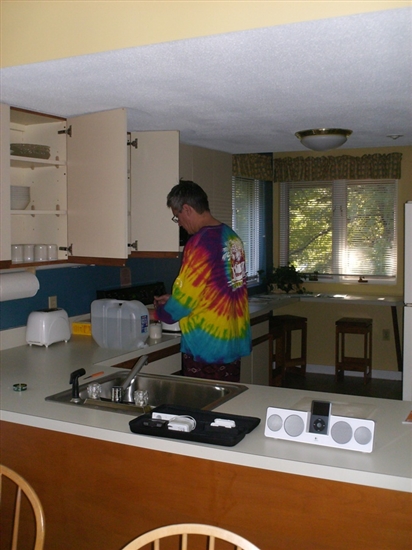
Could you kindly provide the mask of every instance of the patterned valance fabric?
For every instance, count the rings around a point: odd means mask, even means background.
[[[273,181],[280,182],[317,181],[346,180],[381,179],[401,179],[401,167],[402,153],[391,153],[389,154],[368,154],[358,157],[347,155],[337,156],[309,157],[298,157],[294,158],[288,157],[273,159]]]
[[[241,177],[261,180],[264,181],[273,181],[273,174],[272,155],[252,154],[239,154],[232,156],[232,175],[236,177]]]

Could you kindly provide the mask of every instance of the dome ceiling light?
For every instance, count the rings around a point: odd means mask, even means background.
[[[321,129],[312,129],[296,132],[295,135],[305,147],[317,151],[325,151],[337,148],[341,146],[346,142],[348,137],[352,134],[352,130],[335,128],[327,129],[323,128]]]

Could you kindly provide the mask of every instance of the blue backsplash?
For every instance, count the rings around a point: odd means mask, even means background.
[[[44,269],[35,271],[41,286],[35,297],[25,299],[5,301],[0,303],[0,330],[8,329],[26,325],[28,316],[33,311],[48,308],[48,296],[57,296],[57,305],[67,311],[69,317],[89,313],[91,302],[96,299],[96,290],[121,287],[121,267],[91,266],[74,266],[55,269]],[[126,267],[130,268],[132,285],[161,281],[165,283],[166,289],[170,293],[173,282],[179,271],[181,260],[177,259],[131,259],[127,261]]]

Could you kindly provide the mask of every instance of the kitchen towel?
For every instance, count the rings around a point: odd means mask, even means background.
[[[0,274],[0,302],[5,301],[26,298],[35,296],[40,287],[38,279],[33,273],[25,271],[20,272],[4,273]]]

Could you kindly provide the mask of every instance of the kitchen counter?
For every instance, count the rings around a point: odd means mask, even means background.
[[[261,424],[234,448],[227,448],[131,434],[128,423],[132,416],[83,408],[45,401],[46,396],[68,389],[70,372],[83,367],[88,375],[101,371],[105,374],[112,372],[114,365],[146,353],[147,349],[127,353],[99,348],[90,337],[74,336],[68,343],[57,343],[48,348],[21,346],[1,352],[1,417],[3,421],[141,448],[261,469],[342,482],[407,492],[412,492],[412,426],[401,424],[412,407],[411,402],[356,397],[250,385],[247,391],[219,407],[220,412],[261,417]],[[332,413],[373,419],[376,423],[374,451],[370,454],[272,439],[264,437],[264,427],[267,407],[272,406],[293,409],[309,410],[312,399],[330,400],[333,404]],[[151,347],[153,351],[180,341],[178,336],[164,336],[163,341]],[[14,383],[27,383],[28,389],[24,392],[13,392]],[[150,373],[150,363],[145,370]]]
[[[387,549],[409,550],[411,546],[412,426],[402,424],[412,405],[407,402],[308,392],[249,384],[247,391],[217,408],[215,412],[258,416],[261,424],[234,447],[225,447],[133,434],[128,423],[134,416],[45,401],[45,397],[69,388],[69,375],[74,369],[85,368],[86,376],[97,372],[112,373],[115,366],[146,353],[163,354],[176,353],[181,336],[164,334],[161,341],[134,352],[100,349],[90,337],[75,336],[67,343],[54,344],[48,348],[23,345],[9,348],[0,353],[1,377],[1,461],[21,473],[34,487],[44,507],[47,525],[45,550],[120,548],[136,536],[150,529],[173,523],[190,522],[216,525],[239,533],[263,550],[282,549],[304,550],[311,548],[342,550]],[[374,449],[372,453],[362,453],[264,437],[265,412],[269,406],[308,410],[313,399],[331,400],[333,413],[371,418],[376,422]],[[251,304],[251,317],[257,322],[269,312],[300,298],[283,297]],[[20,393],[12,390],[14,383],[27,383],[27,391]],[[157,361],[145,366],[146,373],[157,368]]]

